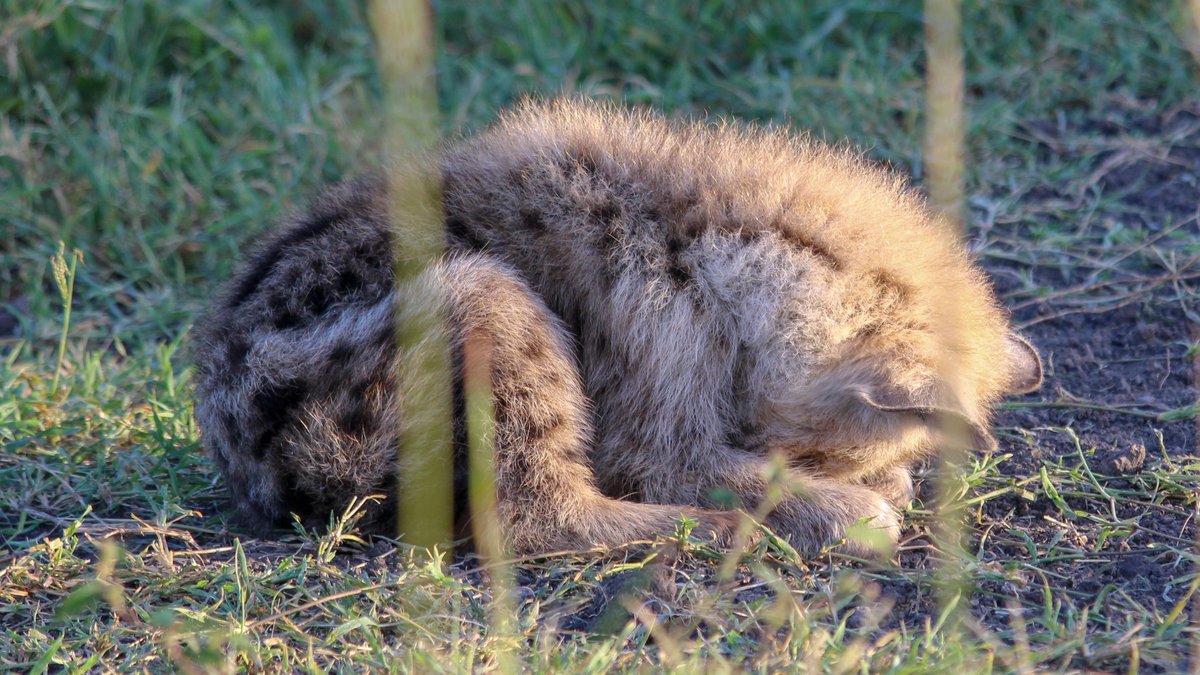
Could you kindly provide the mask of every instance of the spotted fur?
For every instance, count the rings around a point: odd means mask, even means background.
[[[420,308],[441,307],[456,351],[471,334],[489,341],[497,418],[496,457],[501,516],[511,547],[521,552],[620,544],[670,530],[680,514],[698,519],[704,534],[726,540],[734,521],[718,495],[732,493],[744,508],[754,509],[767,498],[766,462],[773,453],[784,457],[797,492],[774,508],[767,521],[803,551],[815,551],[864,517],[895,538],[900,524],[896,507],[912,494],[907,467],[939,447],[948,427],[969,429],[978,445],[987,446],[989,406],[1004,395],[1038,386],[1041,366],[1034,349],[1012,332],[984,276],[957,241],[898,176],[867,164],[854,153],[784,133],[728,124],[671,123],[658,116],[578,101],[523,104],[482,134],[446,150],[442,170],[448,250],[445,260],[409,285],[395,285],[390,264],[386,182],[374,176],[333,187],[308,210],[269,235],[229,283],[197,330],[197,415],[206,447],[226,478],[233,501],[252,524],[269,529],[292,512],[318,518],[358,495],[393,491],[405,474],[394,458],[405,407],[394,385],[406,362],[391,336],[393,322]],[[375,526],[392,527],[392,503],[374,512]],[[464,468],[461,450],[455,460],[460,482]]]

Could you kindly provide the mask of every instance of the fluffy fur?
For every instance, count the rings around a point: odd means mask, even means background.
[[[456,355],[469,334],[489,339],[497,421],[497,488],[509,543],[520,552],[619,544],[671,530],[680,514],[698,519],[704,535],[727,539],[735,519],[712,501],[719,489],[731,490],[751,510],[766,498],[765,462],[773,452],[785,456],[797,493],[774,508],[768,522],[802,550],[813,552],[863,517],[895,538],[900,526],[896,507],[912,495],[907,467],[944,442],[943,426],[969,429],[978,445],[988,446],[988,407],[1005,394],[1030,390],[1041,382],[1035,351],[1011,331],[982,273],[900,177],[864,163],[857,155],[779,132],[728,125],[675,124],[654,115],[575,101],[519,106],[486,132],[446,151],[441,172],[449,251],[444,262],[403,288],[392,283],[385,181],[371,177],[332,188],[309,209],[268,236],[197,325],[197,417],[206,447],[226,478],[234,502],[251,523],[266,529],[293,512],[320,517],[357,495],[395,490],[397,437],[406,408],[394,385],[406,362],[392,338],[393,322],[431,305],[444,310]],[[376,525],[387,527],[394,504],[376,511]]]

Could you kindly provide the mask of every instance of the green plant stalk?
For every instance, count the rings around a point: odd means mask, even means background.
[[[926,62],[924,156],[931,206],[942,218],[947,228],[957,236],[964,229],[964,144],[965,132],[963,102],[964,74],[961,7],[959,0],[924,0],[924,14]],[[965,509],[959,489],[962,473],[967,464],[964,448],[968,446],[968,432],[958,420],[944,418],[939,421],[947,432],[938,467],[938,510],[934,538],[942,554],[935,582],[941,614],[935,632],[941,632],[952,640],[961,633],[961,615],[971,592],[966,574],[969,556],[964,546],[963,520]],[[956,325],[940,325],[942,335],[952,335],[961,328]],[[943,368],[942,377],[951,382],[958,374]],[[942,317],[955,317],[954,311],[941,312]]]
[[[68,264],[65,253],[65,243],[60,240],[58,253],[51,260],[53,275],[63,303],[63,316],[62,329],[59,342],[55,370],[51,390],[57,398],[61,373],[64,362],[69,332],[75,278],[78,263],[82,258],[82,252],[77,249],[73,250]]]
[[[512,569],[507,557],[496,495],[494,433],[494,413],[490,375],[490,346],[485,336],[473,334],[463,346],[463,375],[468,431],[468,457],[469,467],[468,494],[474,542],[486,570],[491,592],[489,619],[497,671],[501,673],[517,673],[522,669],[518,659],[519,647],[516,636],[517,612],[514,603]]]
[[[1193,671],[1200,670],[1200,594],[1195,593],[1200,585],[1200,528],[1196,528],[1193,550],[1196,556],[1193,566],[1194,580],[1186,595],[1191,597],[1191,610],[1188,622],[1191,634],[1190,655],[1191,661],[1190,665]],[[1190,355],[1193,391],[1200,391],[1200,352],[1192,348]],[[1194,38],[1200,41],[1200,0],[1191,0],[1191,12],[1195,29]],[[1196,455],[1200,457],[1200,416],[1193,416],[1196,432]],[[1186,603],[1181,599],[1171,613],[1171,618],[1163,622],[1164,627],[1182,612]],[[1200,346],[1200,328],[1193,326],[1191,334],[1194,344]],[[1198,65],[1200,65],[1200,51],[1196,52]],[[1200,406],[1200,401],[1194,407]]]
[[[397,290],[417,280],[443,255],[444,237],[438,164],[438,113],[434,71],[435,46],[431,9],[425,0],[373,0],[368,6],[383,87],[387,127],[385,145],[389,163],[390,216],[393,223],[393,257]],[[436,307],[420,308],[396,327],[398,347],[405,367],[399,376],[405,419],[400,431],[398,520],[401,536],[409,543],[426,548],[449,546],[453,523],[451,364],[443,317]]]
[[[965,128],[963,104],[964,74],[961,10],[959,0],[925,0],[924,11],[926,59],[926,85],[925,164],[931,204],[958,232],[962,232],[964,213],[964,148]]]
[[[1184,420],[1196,417],[1200,409],[1199,403],[1159,412],[1146,411],[1078,401],[1018,401],[1002,403],[995,407],[1001,410],[1013,410],[1037,408],[1055,408],[1089,410],[1129,415],[1164,423]]]

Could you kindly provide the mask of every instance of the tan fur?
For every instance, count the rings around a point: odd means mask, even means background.
[[[262,527],[276,523],[290,510],[318,515],[356,495],[394,488],[396,434],[405,417],[392,385],[404,361],[386,337],[392,317],[432,303],[445,308],[453,345],[476,333],[490,339],[497,415],[497,477],[502,517],[512,546],[521,552],[621,543],[669,530],[680,513],[698,518],[706,535],[727,538],[733,518],[715,510],[714,493],[728,487],[751,509],[766,498],[765,465],[771,452],[784,455],[799,493],[774,509],[768,521],[802,550],[812,552],[864,517],[896,537],[899,505],[912,494],[907,467],[943,442],[942,426],[961,424],[986,446],[989,406],[1005,393],[1030,389],[1040,381],[1040,363],[1029,344],[1012,335],[984,276],[899,177],[869,166],[855,155],[787,134],[728,125],[672,124],[657,116],[574,101],[523,105],[482,135],[449,149],[442,170],[450,257],[411,288],[391,288],[383,181],[371,179],[336,187],[305,214],[267,239],[212,309],[198,338],[197,420],[241,510]]]

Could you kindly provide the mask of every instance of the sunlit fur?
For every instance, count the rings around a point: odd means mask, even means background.
[[[946,225],[933,218],[901,177],[864,162],[856,153],[780,132],[729,124],[673,123],[655,115],[577,101],[523,104],[481,135],[448,148],[442,163],[448,251],[445,261],[412,284],[392,287],[384,181],[374,177],[338,186],[266,238],[197,326],[197,416],[206,446],[225,476],[234,502],[253,525],[271,527],[292,511],[320,518],[357,495],[395,490],[395,446],[405,407],[393,387],[406,362],[390,335],[393,318],[434,305],[444,310],[458,364],[467,334],[490,340],[497,421],[497,486],[508,543],[520,552],[619,544],[671,530],[681,513],[701,521],[701,534],[726,541],[733,521],[714,495],[732,492],[751,511],[767,496],[766,463],[773,452],[786,458],[797,493],[775,508],[767,522],[809,553],[864,518],[894,538],[900,529],[896,507],[912,494],[907,468],[948,439],[943,429],[966,429],[977,444],[987,445],[988,407],[1003,395],[1037,387],[1041,369],[1033,348],[1012,333],[984,277]],[[374,524],[390,527],[392,503],[375,512]],[[465,467],[460,446],[455,466],[461,484]]]

